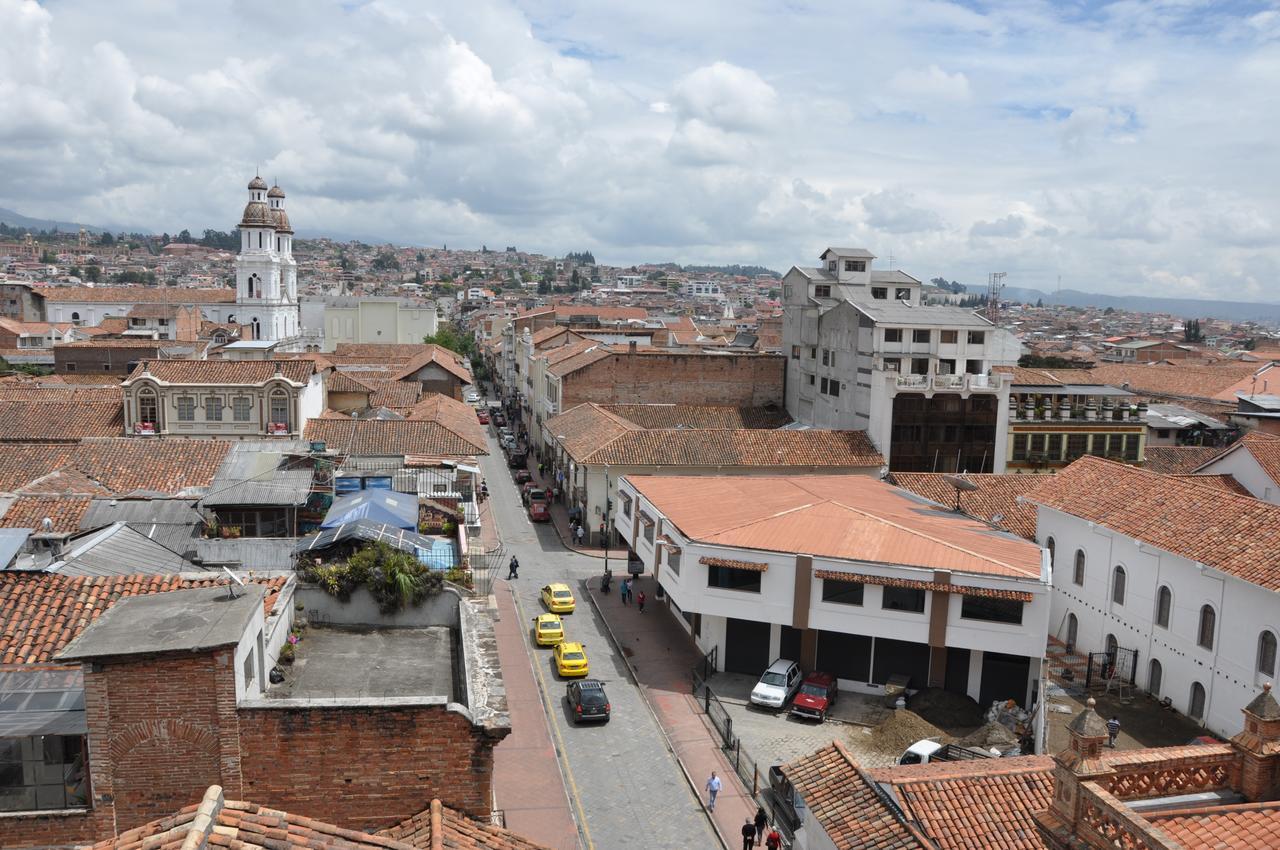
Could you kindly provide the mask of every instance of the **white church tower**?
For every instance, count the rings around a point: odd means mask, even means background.
[[[237,323],[251,326],[254,339],[286,343],[296,342],[299,337],[299,307],[297,294],[296,263],[292,256],[293,229],[283,207],[284,193],[277,185],[269,190],[265,181],[256,176],[248,185],[250,196],[240,223],[241,249],[236,259]]]

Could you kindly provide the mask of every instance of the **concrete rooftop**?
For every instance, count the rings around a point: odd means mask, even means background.
[[[282,665],[286,677],[284,682],[270,687],[268,699],[308,699],[439,696],[455,702],[454,638],[449,627],[397,628],[314,626],[305,631],[293,665]]]
[[[255,613],[262,611],[267,588],[253,583],[235,587],[234,599],[226,586],[192,588],[125,598],[117,602],[88,627],[57,656],[59,660],[82,660],[101,657],[151,653],[196,651],[239,643]]]

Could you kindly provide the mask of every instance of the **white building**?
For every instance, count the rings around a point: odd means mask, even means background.
[[[1214,475],[1219,474],[1229,474],[1256,498],[1280,505],[1280,437],[1262,432],[1251,432],[1210,461],[1195,470],[1196,474]]]
[[[438,329],[438,309],[435,302],[396,298],[327,296],[301,299],[301,313],[303,329],[323,334],[322,351],[332,351],[341,343],[389,343],[402,344],[421,343],[425,337],[434,335]]]
[[[1110,653],[1119,679],[1134,678],[1137,688],[1171,701],[1172,707],[1225,737],[1242,731],[1240,707],[1276,676],[1276,643],[1280,625],[1280,507],[1184,477],[1166,476],[1095,457],[1084,457],[1048,480],[1026,498],[1037,505],[1037,540],[1053,553],[1053,597],[1050,638],[1079,654]]]
[[[703,299],[723,300],[724,296],[718,283],[711,281],[704,280],[700,281],[687,281],[682,284],[682,294],[688,297]]]
[[[284,193],[278,186],[268,189],[265,181],[256,176],[248,185],[250,196],[240,223],[241,249],[235,260],[237,314],[230,320],[251,326],[253,339],[282,342],[300,339],[300,318],[297,292],[296,263],[292,256],[293,228],[283,207]]]
[[[822,255],[822,268],[792,268],[783,279],[783,348],[788,357],[786,408],[798,422],[820,428],[866,429],[894,470],[1004,472],[1009,382],[992,368],[1016,365],[1021,346],[1013,335],[970,310],[958,307],[921,305],[921,282],[899,270],[873,271],[874,256],[862,248],[828,248]]]
[[[909,675],[911,689],[933,686],[968,695],[982,703],[1009,697],[1028,707],[1040,678],[1050,603],[1048,555],[1039,546],[864,475],[777,477],[623,477],[611,524],[661,584],[662,595],[705,653],[715,650],[717,669],[756,675],[779,656],[837,675],[841,688],[876,695],[890,676]]]

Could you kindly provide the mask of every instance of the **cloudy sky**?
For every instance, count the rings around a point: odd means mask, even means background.
[[[1280,8],[1274,4],[1174,0],[1098,2],[918,2],[914,0],[451,0],[328,4],[317,0],[175,3],[153,0],[0,0],[0,204],[27,215],[175,231],[234,225],[255,167],[284,186],[294,224],[303,233],[333,233],[422,245],[506,246],[547,253],[591,249],[603,263],[660,261],[812,264],[827,244],[862,245],[911,274],[981,283],[989,271],[1006,270],[1013,285],[1150,294],[1280,301],[1280,157]]]

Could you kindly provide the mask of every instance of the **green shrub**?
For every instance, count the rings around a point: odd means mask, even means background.
[[[419,563],[413,555],[394,549],[385,543],[377,542],[354,553],[343,563],[308,567],[303,573],[304,579],[318,585],[327,593],[344,602],[349,601],[352,592],[358,587],[365,586],[378,602],[383,614],[392,614],[406,607],[419,605],[430,595],[439,592],[443,585],[443,576]]]

